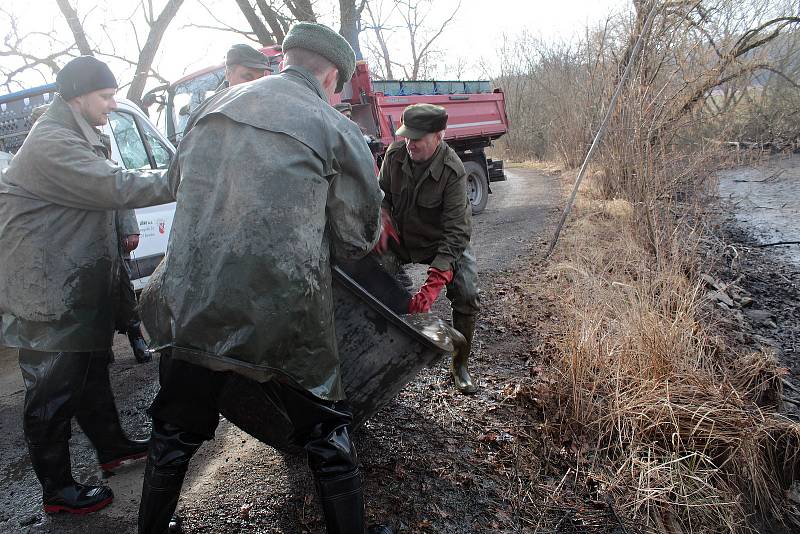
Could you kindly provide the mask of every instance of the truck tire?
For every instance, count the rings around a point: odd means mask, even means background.
[[[477,215],[483,211],[488,201],[489,192],[489,188],[485,170],[479,163],[472,161],[466,161],[464,164],[467,176],[467,193],[472,209],[472,214]]]

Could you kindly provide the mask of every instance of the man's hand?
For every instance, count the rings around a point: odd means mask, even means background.
[[[412,298],[409,304],[409,313],[427,313],[444,287],[453,280],[453,270],[444,271],[431,267],[428,270],[428,277],[426,281]]]
[[[125,236],[122,240],[122,244],[123,248],[126,253],[130,253],[138,247],[139,241],[139,234],[132,234]]]
[[[388,250],[390,239],[399,244],[400,243],[400,239],[399,235],[394,227],[390,214],[385,208],[381,208],[381,216],[382,228],[380,237],[373,250],[379,254],[383,254]]]

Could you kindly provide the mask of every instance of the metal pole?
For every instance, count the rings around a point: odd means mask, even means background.
[[[619,97],[635,62],[643,45],[645,35],[648,33],[657,10],[658,3],[654,2],[632,52],[622,76],[616,88],[603,121],[593,141],[580,169],[571,193],[553,238],[544,257],[545,261],[551,255],[556,245],[562,229],[570,213],[580,185],[593,154],[605,132]]]

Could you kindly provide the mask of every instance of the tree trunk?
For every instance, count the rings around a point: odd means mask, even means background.
[[[275,41],[278,44],[282,44],[286,31],[285,25],[281,23],[277,13],[271,6],[267,4],[266,0],[255,0],[264,18],[269,26]]]
[[[258,40],[263,46],[275,44],[275,42],[270,32],[256,13],[255,10],[248,0],[236,0],[237,5],[245,17],[256,36]]]
[[[177,13],[184,0],[168,0],[164,8],[158,17],[151,26],[147,38],[138,58],[136,72],[127,94],[127,97],[141,107],[141,99],[151,68],[154,59],[164,34],[167,28]]]
[[[392,64],[388,47],[382,32],[381,24],[382,24],[380,13],[376,14],[373,12],[369,2],[365,2],[365,6],[370,17],[370,23],[375,35],[376,40],[381,50],[381,57],[383,61],[385,70],[384,74],[386,79],[389,80],[394,79],[392,71]]]
[[[290,11],[297,21],[312,22],[317,22],[316,15],[310,0],[284,0],[284,3]]]
[[[339,0],[341,23],[339,33],[346,39],[353,49],[357,60],[362,60],[363,56],[361,51],[359,42],[361,10],[356,7],[356,0]],[[363,10],[363,1],[361,7]]]
[[[72,33],[81,55],[86,55],[93,56],[94,54],[89,44],[80,20],[79,19],[76,10],[70,5],[68,0],[57,0],[58,5],[67,22]]]

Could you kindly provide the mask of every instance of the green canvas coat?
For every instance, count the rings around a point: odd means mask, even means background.
[[[402,240],[402,246],[410,256],[401,261],[416,263],[430,262],[431,266],[443,271],[451,270],[455,261],[460,257],[470,242],[471,232],[471,207],[466,191],[466,174],[463,164],[453,149],[443,142],[432,158],[427,170],[416,183],[412,169],[412,162],[403,142],[395,142],[387,150],[380,172],[380,186],[384,193],[383,206],[390,211]]]
[[[371,155],[357,126],[329,105],[318,82],[307,70],[290,67],[280,74],[230,88],[213,96],[192,115],[172,166],[183,181],[177,193],[177,206],[165,259],[149,281],[140,301],[141,316],[156,348],[171,347],[173,356],[215,370],[231,370],[258,381],[285,376],[321,399],[343,399],[334,326],[331,275],[332,259],[353,260],[368,254],[378,239],[381,197]]]
[[[35,124],[22,146],[0,178],[0,345],[43,351],[62,351],[69,352],[106,350],[111,347],[114,328],[114,306],[119,283],[120,251],[114,211],[172,202],[174,195],[166,176],[161,172],[129,171],[109,161],[98,130],[93,128],[58,96],[49,109]]]

